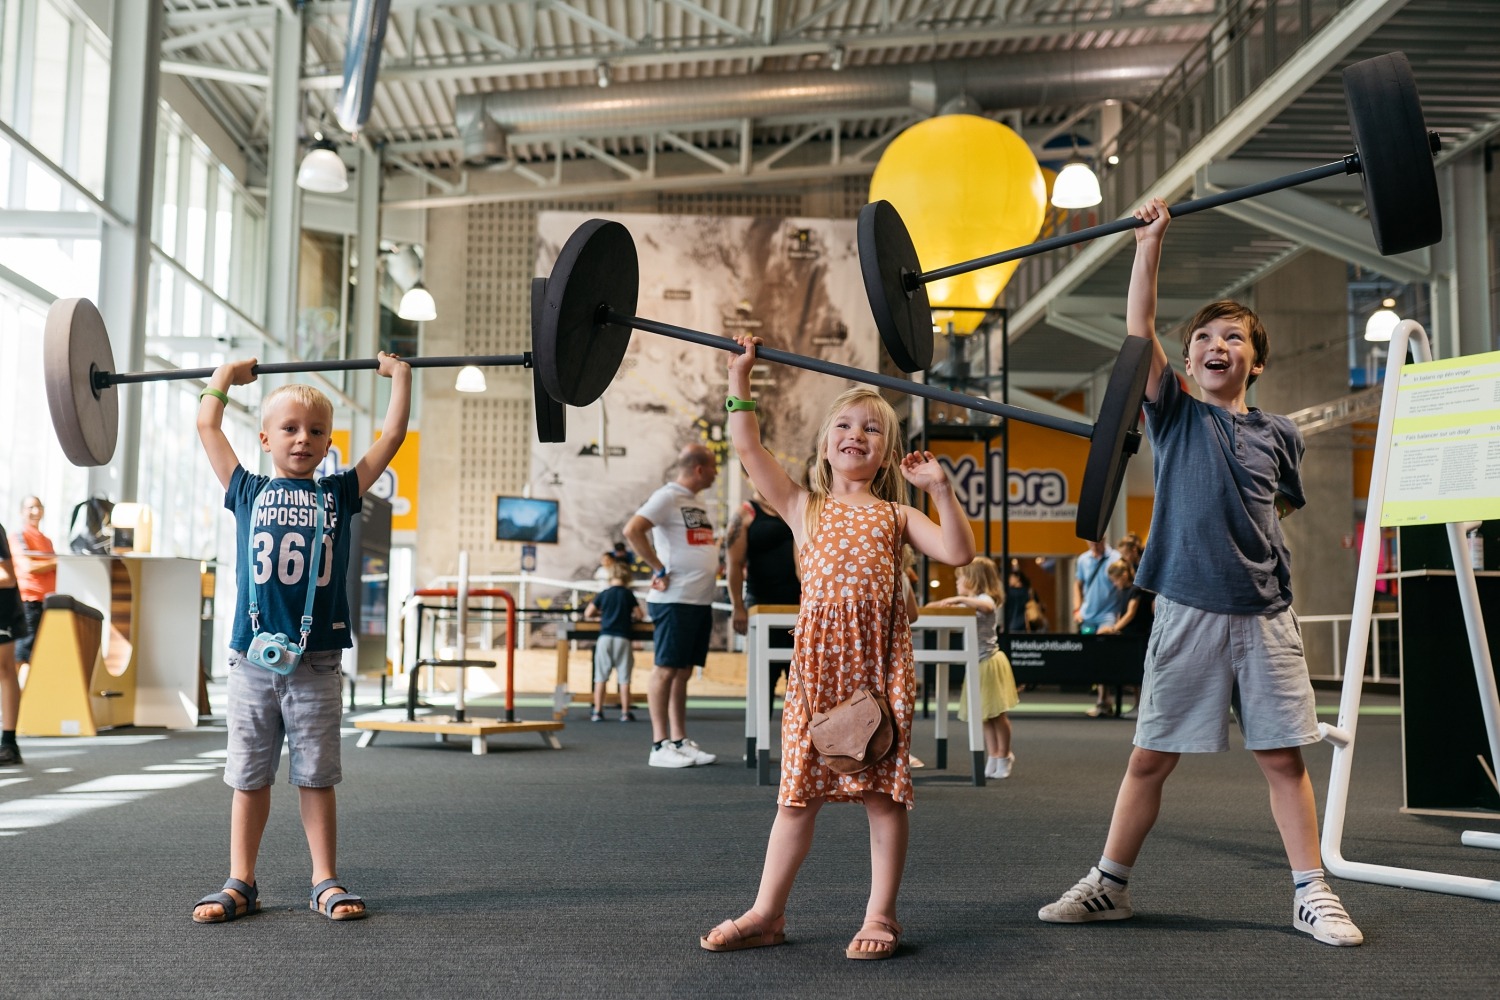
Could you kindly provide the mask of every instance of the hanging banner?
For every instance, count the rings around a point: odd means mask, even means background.
[[[1017,554],[1073,554],[1083,546],[1075,531],[1078,496],[1090,442],[1074,435],[1013,422],[1010,429],[1011,467],[1005,471],[1000,438],[992,439],[987,450],[985,441],[930,440],[928,446],[954,481],[957,499],[969,517],[981,551],[984,547],[986,525],[989,521],[990,551],[1000,551],[1001,496],[1009,502],[1010,550]]]

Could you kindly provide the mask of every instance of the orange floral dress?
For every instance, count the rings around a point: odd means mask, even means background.
[[[858,507],[827,498],[816,531],[801,549],[802,596],[783,715],[781,775],[777,804],[803,807],[811,800],[860,801],[865,791],[883,793],[910,808],[914,797],[909,762],[915,686],[910,628],[903,602],[898,602],[891,622],[898,568],[892,536],[899,538],[899,514],[888,502]],[[887,694],[897,730],[897,748],[884,762],[853,775],[840,774],[824,766],[809,737],[809,697],[816,711],[827,711],[863,686]],[[869,669],[874,664],[883,665],[883,675]]]

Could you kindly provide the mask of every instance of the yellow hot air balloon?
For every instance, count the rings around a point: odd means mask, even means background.
[[[979,116],[964,114],[939,115],[909,127],[892,141],[879,160],[871,182],[869,201],[887,200],[897,209],[908,229],[923,269],[933,269],[1030,243],[1036,239],[1045,217],[1047,195],[1042,170],[1026,142],[1009,127]],[[927,292],[935,313],[946,305],[989,306],[996,300],[1019,263],[1015,261],[928,284]],[[949,313],[955,332],[971,333],[984,316],[979,312]]]

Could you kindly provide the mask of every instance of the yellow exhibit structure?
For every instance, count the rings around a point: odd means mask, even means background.
[[[1038,238],[1047,210],[1047,191],[1042,170],[1025,140],[1005,125],[979,116],[964,114],[939,115],[911,126],[894,139],[881,156],[871,181],[869,201],[888,200],[903,217],[923,269],[933,269],[1028,244]],[[944,306],[990,306],[996,301],[1020,261],[1014,261],[927,284],[927,293],[938,322],[951,322],[954,332],[971,333],[984,316],[973,312],[940,313]]]
[[[103,729],[133,724],[136,704],[136,677],[133,646],[119,629],[121,622],[112,620],[108,656],[104,655],[102,644],[105,615],[101,612],[66,595],[56,594],[47,597],[33,650],[27,682],[19,706],[18,733],[29,736],[95,736]],[[123,624],[128,633],[129,613]]]

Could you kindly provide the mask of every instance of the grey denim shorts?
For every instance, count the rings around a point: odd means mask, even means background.
[[[329,650],[305,653],[296,670],[284,676],[247,662],[240,652],[231,650],[229,658],[228,703],[228,750],[223,781],[238,790],[251,791],[273,785],[284,740],[289,748],[289,782],[297,787],[329,787],[341,782],[342,650]]]
[[[1231,615],[1203,611],[1157,596],[1155,607],[1155,621],[1149,641],[1134,744],[1147,750],[1178,753],[1227,751],[1229,713],[1232,708],[1248,750],[1266,750],[1307,745],[1319,740],[1313,692],[1305,660],[1299,622],[1291,608],[1267,615]]]
[[[630,639],[613,635],[599,635],[593,657],[595,683],[605,683],[613,670],[620,685],[630,684],[633,664],[632,644]]]

